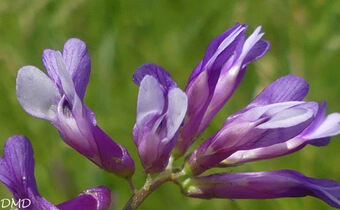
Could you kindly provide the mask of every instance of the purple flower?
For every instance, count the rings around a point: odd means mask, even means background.
[[[228,117],[221,129],[201,145],[186,159],[192,173],[196,175],[201,173],[208,169],[217,165],[223,160],[240,150],[251,150],[256,148],[267,147],[274,145],[283,143],[297,136],[312,123],[313,119],[317,120],[316,116],[318,112],[318,104],[315,102],[309,102],[299,101],[304,98],[308,91],[308,84],[302,78],[291,75],[279,78],[265,89],[246,107],[240,111]]]
[[[206,198],[206,199],[213,198],[246,199],[264,199],[288,197],[297,197],[312,196],[323,200],[323,201],[336,208],[340,208],[340,183],[331,180],[323,179],[318,179],[307,177],[297,172],[289,170],[280,170],[276,171],[259,172],[239,173],[230,173],[218,174],[202,177],[193,178],[187,181],[185,187],[185,192],[189,197]]]
[[[136,123],[133,129],[133,138],[138,148],[138,152],[144,168],[147,173],[153,173],[162,171],[166,166],[169,160],[170,154],[176,143],[178,130],[183,121],[187,107],[187,98],[184,92],[178,88],[176,84],[171,78],[169,74],[161,67],[154,64],[144,64],[135,71],[133,78],[134,82],[140,86],[139,90],[137,108],[137,116]]]
[[[287,141],[273,145],[246,150],[241,150],[234,153],[219,164],[222,167],[238,165],[244,163],[252,161],[267,159],[281,156],[292,153],[301,149],[308,144],[311,144],[315,146],[324,146],[328,144],[331,136],[335,136],[340,134],[340,113],[335,113],[329,114],[326,118],[326,103],[324,102],[320,107],[318,112],[315,118],[311,124],[303,131],[298,135]]]
[[[68,39],[64,46],[63,53],[48,49],[44,50],[42,57],[43,63],[47,71],[48,76],[34,66],[24,66],[19,70],[17,78],[17,97],[24,110],[35,117],[44,119],[50,121],[58,130],[61,136],[65,142],[99,166],[107,171],[112,172],[122,177],[130,177],[134,172],[134,162],[125,148],[115,142],[103,131],[98,127],[94,113],[83,103],[83,99],[89,78],[90,72],[90,58],[85,43],[78,39]]]
[[[110,205],[111,199],[110,190],[107,188],[102,186],[86,190],[75,198],[55,206],[42,197],[39,193],[36,185],[36,181],[34,175],[34,167],[33,150],[30,142],[25,136],[12,136],[6,141],[4,149],[4,157],[0,159],[0,181],[10,190],[17,201],[20,199],[28,199],[32,202],[27,209],[36,210],[58,210],[56,209],[65,210],[100,210],[105,209]]]
[[[190,77],[186,88],[186,92],[188,96],[188,109],[184,124],[181,130],[179,139],[175,149],[175,156],[180,157],[186,152],[188,148],[204,130],[215,115],[229,99],[239,84],[245,73],[247,65],[263,56],[268,50],[270,46],[269,42],[261,39],[264,33],[260,33],[261,27],[257,27],[255,31],[245,40],[245,33],[247,26],[241,24],[237,24],[214,39],[209,45],[203,58],[193,71]]]

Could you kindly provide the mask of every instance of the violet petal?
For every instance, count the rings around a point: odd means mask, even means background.
[[[245,58],[244,57],[243,65],[247,65],[256,60],[264,56],[265,53],[269,50],[270,46],[270,42],[269,42],[265,40],[260,40],[254,44],[252,48],[250,49]]]
[[[144,64],[136,69],[134,74],[133,77],[133,81],[139,86],[146,75],[152,76],[157,79],[160,84],[164,87],[168,88],[177,86],[175,82],[172,80],[170,75],[166,70],[159,66],[155,64],[149,63],[145,64]]]
[[[293,75],[289,75],[281,77],[273,82],[268,86],[252,101],[250,105],[256,104],[257,105],[264,105],[281,102],[290,101],[299,101],[304,99],[307,94],[309,89],[309,85],[303,78]]]
[[[42,54],[42,62],[46,70],[48,75],[52,81],[56,84],[58,88],[61,88],[61,82],[59,76],[58,66],[56,62],[55,55],[56,51],[51,49],[45,49]]]
[[[91,64],[90,56],[89,56],[86,45],[82,40],[75,38],[70,38],[65,44],[63,50],[63,59],[65,63],[67,71],[68,71],[72,78],[77,94],[80,98],[82,100],[84,96],[87,85],[89,80]]]
[[[1,167],[0,170],[0,181],[4,183],[11,191],[16,199],[22,199],[27,198],[30,190],[34,196],[39,196],[35,180],[34,173],[34,165],[33,152],[31,144],[27,138],[23,136],[11,136],[6,142],[4,148],[4,156],[0,162]]]

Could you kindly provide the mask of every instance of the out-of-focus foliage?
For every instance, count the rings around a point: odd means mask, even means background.
[[[168,70],[181,87],[185,87],[186,81],[192,69],[201,58],[209,41],[238,21],[250,25],[249,29],[253,30],[257,25],[262,25],[266,34],[264,38],[271,41],[273,47],[264,58],[250,65],[244,80],[230,101],[217,116],[204,134],[205,138],[217,130],[227,116],[247,104],[256,93],[276,78],[284,74],[293,73],[304,77],[312,85],[308,99],[320,101],[327,99],[330,112],[340,111],[340,73],[338,65],[340,56],[340,0],[289,0],[285,1],[265,0],[168,0],[133,0],[111,0],[101,1],[79,0],[0,0],[0,7],[0,133],[0,149],[8,137],[15,134],[22,134],[31,139],[35,152],[37,182],[41,194],[54,203],[58,203],[74,196],[85,189],[99,185],[106,185],[112,189],[116,208],[120,210],[130,195],[128,186],[123,180],[101,170],[62,142],[55,128],[45,121],[33,118],[23,111],[16,100],[15,89],[16,73],[21,66],[29,64],[43,68],[41,62],[41,54],[44,48],[62,49],[63,44],[69,37],[78,37],[87,43],[92,59],[92,71],[85,101],[96,113],[98,122],[116,141],[127,147],[137,163],[137,170],[134,180],[139,188],[145,179],[137,155],[136,149],[131,137],[131,132],[135,119],[137,88],[132,81],[133,71],[141,64],[151,62],[159,64]],[[178,187],[172,184],[165,184],[148,198],[140,209],[311,209],[326,209],[331,208],[316,198],[281,199],[273,200],[203,200],[186,198],[180,193]],[[262,161],[220,171],[253,171],[283,169],[295,169],[309,176],[321,178],[330,178],[340,181],[340,138],[336,136],[328,147],[317,148],[309,146],[294,154],[273,160]],[[2,184],[0,190],[0,198],[11,196]]]

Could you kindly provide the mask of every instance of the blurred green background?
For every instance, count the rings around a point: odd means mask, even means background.
[[[147,62],[157,63],[167,69],[183,89],[192,69],[201,58],[209,41],[238,21],[249,25],[248,35],[257,25],[261,25],[266,33],[265,38],[272,43],[272,48],[265,57],[249,66],[244,80],[229,102],[214,119],[204,135],[205,138],[214,133],[229,114],[245,106],[258,91],[278,77],[289,73],[293,73],[304,77],[311,85],[308,99],[317,101],[328,100],[328,112],[340,111],[340,84],[339,80],[340,36],[340,0],[329,0],[279,1],[271,0],[209,0],[143,0],[126,1],[112,0],[101,1],[79,0],[0,0],[0,131],[0,149],[8,137],[15,134],[23,134],[30,138],[34,147],[36,164],[35,172],[39,190],[44,197],[56,204],[75,196],[85,189],[99,185],[109,186],[113,190],[114,208],[121,209],[130,196],[128,186],[123,180],[101,170],[85,158],[63,143],[54,127],[47,122],[31,117],[22,110],[17,101],[15,93],[15,80],[18,69],[24,65],[35,65],[42,69],[41,54],[44,48],[62,49],[63,44],[69,37],[79,37],[87,43],[92,60],[92,73],[85,99],[86,104],[96,113],[99,125],[118,142],[127,147],[134,158],[137,166],[134,182],[140,188],[144,182],[145,177],[138,158],[136,149],[131,137],[131,130],[135,120],[136,98],[138,89],[131,80],[134,70],[140,65]],[[140,209],[270,209],[331,209],[325,203],[312,197],[269,200],[202,200],[183,197],[176,185],[169,183],[161,187],[144,202]],[[335,137],[329,146],[318,148],[309,146],[298,152],[281,158],[253,163],[221,171],[255,171],[281,169],[293,169],[313,177],[334,179],[340,182],[340,137]],[[0,198],[11,197],[7,189],[0,184]]]

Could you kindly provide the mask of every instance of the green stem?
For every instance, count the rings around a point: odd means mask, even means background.
[[[172,170],[165,170],[165,171],[161,173],[154,179],[148,179],[142,188],[134,193],[129,200],[123,209],[124,210],[136,210],[149,195],[159,187],[166,182],[171,181],[176,182],[174,183],[178,184],[178,179],[186,175],[185,171],[183,170],[179,172],[174,173]],[[166,169],[170,169],[172,167],[170,167]]]
[[[155,179],[150,182],[146,182],[144,186],[138,191],[132,195],[132,196],[123,209],[124,210],[133,210],[137,209],[140,204],[156,189],[164,183],[171,180],[171,174],[162,172],[164,173],[159,174]]]

